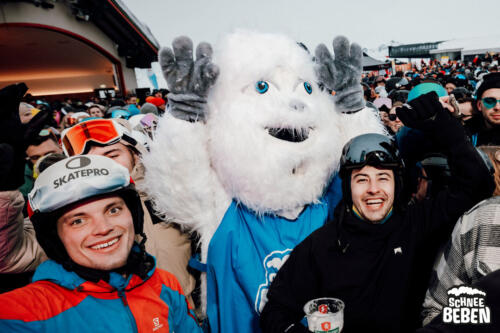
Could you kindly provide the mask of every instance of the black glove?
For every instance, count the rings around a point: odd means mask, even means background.
[[[458,120],[454,118],[450,112],[442,106],[436,93],[432,91],[413,100],[403,106],[396,109],[397,116],[402,121],[405,126],[419,130],[430,135],[435,143],[445,149],[468,140],[464,129]]]
[[[325,45],[321,44],[315,49],[316,72],[321,83],[328,88],[335,91],[334,100],[337,110],[346,113],[351,113],[359,111],[365,107],[365,101],[363,95],[363,89],[361,85],[362,59],[363,55],[361,47],[355,43],[350,44],[348,39],[343,36],[337,36],[333,41],[333,47],[335,58],[333,58]]]
[[[170,92],[167,96],[168,100],[168,110],[174,117],[189,121],[205,120],[205,113],[206,99],[210,86],[214,84],[219,74],[219,68],[211,62],[212,52],[213,54],[211,45],[205,42],[199,44],[196,50],[196,61],[193,60],[193,43],[188,37],[182,36],[175,39],[172,44],[173,50],[167,47],[160,50],[159,58],[160,64]]]
[[[27,90],[27,86],[23,83],[8,86],[0,90],[0,174],[0,191],[15,190],[24,183],[25,151],[25,137],[24,139],[25,128],[22,124],[19,117],[19,103]]]
[[[45,110],[37,113],[28,123],[24,125],[24,132],[23,139],[24,143],[23,147],[25,151],[35,137],[37,137],[42,129],[46,126],[52,126],[53,124],[52,112],[49,110]]]

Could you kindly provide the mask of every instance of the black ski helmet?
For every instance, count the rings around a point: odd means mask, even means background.
[[[94,197],[109,195],[118,195],[124,200],[132,215],[135,233],[145,238],[143,231],[143,212],[141,200],[127,169],[109,158],[97,155],[78,155],[55,163],[43,171],[36,180],[33,189],[28,196],[28,213],[35,229],[38,242],[44,250],[48,257],[63,265],[68,270],[73,270],[78,265],[71,260],[57,233],[57,220],[67,208]],[[145,245],[141,242],[141,249]]]
[[[374,133],[368,133],[353,138],[344,146],[341,157],[339,175],[342,180],[343,200],[348,204],[348,208],[352,203],[350,175],[353,169],[360,169],[367,165],[377,167],[391,169],[394,171],[395,183],[395,202],[401,192],[404,164],[396,144],[395,140],[385,135]]]

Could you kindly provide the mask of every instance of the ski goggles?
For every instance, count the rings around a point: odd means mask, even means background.
[[[391,168],[400,167],[403,165],[399,152],[393,139],[377,134],[369,133],[352,139],[350,145],[349,142],[343,150],[343,155],[341,159],[341,163],[345,169],[356,169],[361,168],[367,165]]]
[[[488,109],[494,108],[498,102],[499,104],[500,102],[500,98],[498,101],[496,98],[492,97],[484,97],[486,98],[482,98],[481,100],[484,106]]]
[[[87,153],[92,143],[102,146],[105,146],[117,143],[121,140],[124,134],[124,130],[111,119],[93,119],[75,125],[62,133],[62,146],[65,153],[68,156],[78,155]]]

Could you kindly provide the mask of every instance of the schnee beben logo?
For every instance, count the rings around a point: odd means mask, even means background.
[[[491,315],[489,307],[487,307],[485,301],[486,293],[482,290],[465,286],[459,286],[451,288],[447,291],[448,297],[448,306],[444,307],[443,312],[443,322],[447,323],[462,324],[488,324],[491,320]]]

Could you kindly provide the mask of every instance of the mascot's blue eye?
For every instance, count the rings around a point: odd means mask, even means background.
[[[261,94],[263,94],[267,92],[269,88],[269,84],[267,82],[263,81],[258,81],[256,84],[256,90]]]
[[[304,82],[304,87],[307,93],[310,94],[312,93],[312,87],[310,83],[306,82]]]

